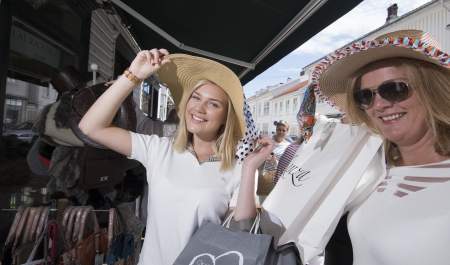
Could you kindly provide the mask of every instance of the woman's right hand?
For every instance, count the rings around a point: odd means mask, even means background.
[[[146,79],[155,72],[163,65],[171,61],[166,57],[170,53],[165,49],[153,49],[147,50],[140,51],[132,62],[128,70],[133,73],[136,77],[142,80]]]

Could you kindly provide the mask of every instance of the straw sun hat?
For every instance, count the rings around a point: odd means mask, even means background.
[[[219,86],[225,91],[229,98],[237,115],[240,127],[240,131],[244,136],[246,127],[245,123],[245,119],[243,111],[244,107],[244,97],[242,85],[238,77],[227,67],[215,61],[209,59],[183,54],[170,54],[168,57],[171,62],[164,65],[158,70],[158,76],[161,82],[169,88],[176,105],[179,104],[184,93],[192,94],[194,86],[201,80],[208,80],[213,82]]]
[[[183,54],[171,54],[167,57],[171,62],[162,66],[157,73],[159,80],[169,88],[176,105],[179,104],[184,94],[190,95],[193,91],[194,86],[201,80],[208,80],[213,82],[222,88],[228,96],[235,111],[239,124],[239,129],[242,138],[238,146],[236,154],[236,158],[241,162],[253,149],[254,141],[258,137],[255,125],[249,107],[244,98],[243,88],[239,79],[229,68],[215,61],[200,57]]]
[[[409,58],[429,62],[443,67],[450,71],[450,58],[448,54],[440,50],[439,45],[433,40],[429,34],[419,30],[401,30],[382,35],[371,41],[364,40],[353,43],[332,53],[316,65],[311,76],[311,84],[319,97],[332,105],[345,112],[346,100],[345,91],[350,87],[353,76],[358,70],[370,63],[389,58]]]

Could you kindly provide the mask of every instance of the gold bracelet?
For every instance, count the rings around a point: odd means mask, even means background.
[[[124,72],[123,75],[129,80],[134,83],[134,84],[139,85],[143,80],[140,79],[136,76],[127,68]]]

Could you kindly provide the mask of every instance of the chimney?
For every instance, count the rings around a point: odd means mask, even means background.
[[[394,21],[398,18],[397,11],[398,13],[398,6],[397,4],[393,4],[387,8],[387,13],[386,23],[390,23]]]

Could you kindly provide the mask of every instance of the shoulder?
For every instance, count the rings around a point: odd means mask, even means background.
[[[163,149],[172,148],[173,142],[173,138],[163,137],[153,134],[154,135],[142,134],[138,133],[130,132],[132,138],[132,142],[135,147],[138,148],[147,147],[151,146],[153,150],[154,149]]]

